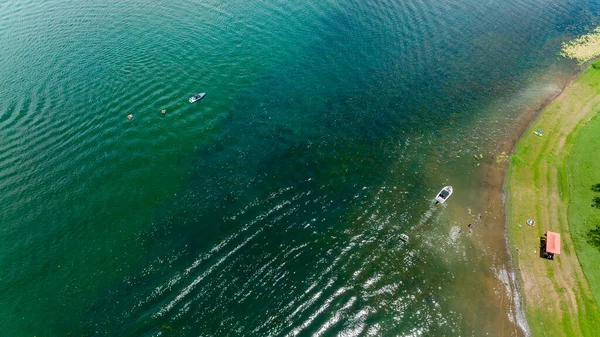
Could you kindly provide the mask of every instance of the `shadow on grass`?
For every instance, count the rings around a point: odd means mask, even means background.
[[[600,209],[600,196],[597,196],[592,199],[592,205],[590,206]],[[591,190],[595,192],[600,192],[600,183],[594,185],[592,185]]]
[[[545,236],[541,236],[540,238],[539,255],[540,258],[546,258],[545,256],[546,242],[546,238]]]
[[[595,207],[600,209],[600,196],[593,198],[592,201],[592,207]]]
[[[596,249],[600,250],[600,225],[596,225],[596,227],[590,230],[587,235],[587,242],[591,245],[595,247]]]

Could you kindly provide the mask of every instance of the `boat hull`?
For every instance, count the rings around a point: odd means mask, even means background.
[[[453,190],[452,186],[446,186],[436,195],[435,200],[438,203],[443,203],[452,195],[453,191]]]
[[[206,94],[207,93],[201,93],[197,96],[195,95],[189,98],[189,102],[192,103],[194,103],[203,99]]]

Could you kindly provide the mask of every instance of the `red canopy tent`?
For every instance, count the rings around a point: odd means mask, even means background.
[[[556,254],[560,254],[560,248],[561,244],[560,239],[560,234],[554,232],[548,231],[546,233],[546,251],[547,253]]]

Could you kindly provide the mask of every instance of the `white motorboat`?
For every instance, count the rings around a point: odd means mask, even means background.
[[[194,103],[202,99],[207,94],[205,93],[198,93],[200,94],[195,94],[195,95],[189,98],[189,102],[192,103]]]
[[[453,191],[453,190],[452,186],[446,186],[439,192],[435,199],[436,202],[440,203],[444,203],[451,195]]]

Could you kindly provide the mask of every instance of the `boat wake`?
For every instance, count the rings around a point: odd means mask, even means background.
[[[438,203],[434,200],[432,200],[429,205],[429,207],[423,214],[417,224],[414,225],[410,228],[411,232],[421,228],[424,225],[435,215],[435,219],[438,219],[443,213],[443,212],[447,206],[445,203],[441,204]],[[441,208],[441,211],[438,210]]]

